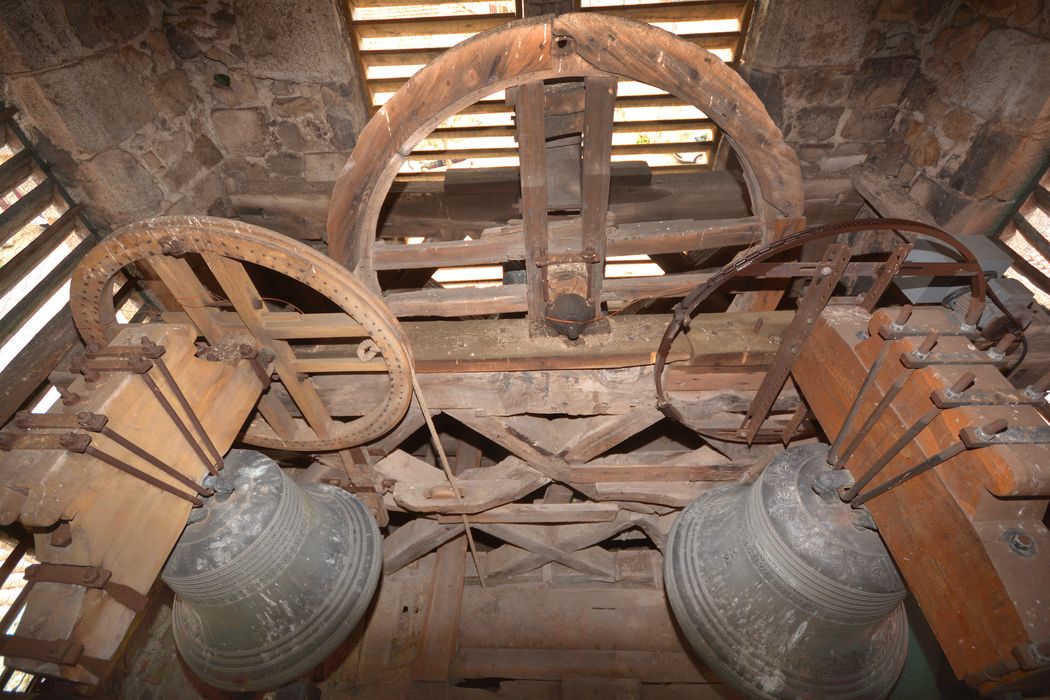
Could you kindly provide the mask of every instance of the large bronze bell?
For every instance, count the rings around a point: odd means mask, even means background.
[[[269,458],[255,451],[233,450],[227,458],[215,494],[188,524],[162,573],[162,579],[177,593],[172,614],[175,643],[188,666],[207,683],[228,690],[270,690],[306,674],[336,648],[349,634],[365,612],[376,589],[382,565],[382,543],[377,524],[365,506],[353,496],[334,487],[314,483],[300,488]]]
[[[903,603],[905,588],[878,533],[864,527],[857,512],[832,494],[828,500],[813,492],[814,479],[826,470],[827,446],[807,445],[790,448],[774,459],[757,481],[750,485],[735,484],[712,490],[688,506],[675,522],[666,548],[665,587],[677,622],[698,654],[725,681],[752,698],[883,698],[890,692],[902,670],[907,651],[908,633]]]

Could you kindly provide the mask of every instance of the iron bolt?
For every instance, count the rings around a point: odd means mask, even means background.
[[[1035,554],[1036,544],[1031,536],[1018,530],[1011,529],[1005,532],[1004,536],[1010,548],[1016,553],[1022,556],[1032,556]]]

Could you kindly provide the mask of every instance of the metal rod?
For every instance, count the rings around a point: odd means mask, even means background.
[[[190,433],[187,427],[177,413],[174,408],[148,373],[142,373],[141,377],[186,441],[190,445],[210,474],[214,476],[218,475],[206,454],[196,440]]]
[[[911,479],[961,453],[967,449],[961,441],[953,444],[936,454],[904,472],[881,484],[877,487],[853,499],[850,504],[857,509],[873,498]]]
[[[153,363],[158,368],[195,429],[199,433],[206,448],[210,453],[215,463],[208,470],[214,476],[218,475],[216,471],[223,468],[223,460],[187,399],[162,358],[156,358]]]
[[[843,443],[847,435],[851,433],[853,425],[858,415],[860,406],[864,403],[866,396],[874,382],[874,378],[885,362],[890,348],[890,342],[884,342],[879,352],[863,382],[860,389],[853,402],[829,452],[827,460],[828,465],[835,466],[838,462]]]
[[[887,392],[877,404],[839,457],[842,467],[845,468],[845,464],[871,429],[892,403],[896,396],[914,373],[913,369],[905,369],[903,374],[897,379]]]
[[[877,459],[859,480],[842,495],[843,500],[848,502],[855,498],[858,494],[893,458],[940,414],[941,408],[936,404],[926,412]],[[960,395],[976,380],[973,372],[964,372],[946,391],[947,395],[956,396]],[[934,392],[930,395],[932,401],[938,392]]]
[[[173,486],[139,470],[127,463],[114,457],[103,451],[89,445],[86,449],[85,453],[153,486],[187,501],[195,506],[204,505],[197,497],[186,493]]]
[[[857,495],[893,458],[940,414],[940,408],[933,407],[924,414],[881,455],[876,461],[842,496],[842,500],[850,503]]]
[[[160,470],[196,491],[199,495],[207,497],[212,495],[214,491],[201,485],[162,461],[150,453],[129,440],[109,427],[105,427],[99,432],[113,442],[123,447]]]
[[[894,383],[874,408],[861,427],[853,437],[845,450],[837,457],[845,469],[845,464],[869,432],[889,407],[894,399],[914,373],[914,368],[906,368],[904,372]],[[936,344],[939,335],[935,332],[929,332],[914,354],[923,357],[927,356]],[[903,352],[899,355],[902,361],[904,357],[910,353]]]

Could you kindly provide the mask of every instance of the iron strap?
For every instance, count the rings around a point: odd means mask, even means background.
[[[971,300],[965,319],[966,325],[975,325],[984,309],[986,282],[978,261],[971,251],[949,234],[936,227],[910,220],[877,218],[850,221],[811,228],[784,237],[757,249],[735,262],[729,264],[679,302],[674,308],[673,317],[663,335],[655,356],[654,377],[657,399],[657,407],[672,419],[687,424],[684,416],[669,400],[663,385],[663,373],[674,338],[703,301],[715,291],[753,265],[786,251],[799,247],[807,242],[859,231],[908,231],[938,239],[953,247],[962,259],[960,267],[974,271],[971,280]],[[867,299],[870,304],[877,300]]]

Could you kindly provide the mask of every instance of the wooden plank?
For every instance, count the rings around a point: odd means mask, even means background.
[[[398,317],[421,317],[434,316],[441,317],[486,315],[496,313],[510,313],[526,311],[526,285],[512,284],[488,288],[427,289],[416,292],[405,292],[385,295],[384,299]],[[709,279],[713,273],[697,272],[652,277],[622,278],[607,279],[603,286],[603,301],[624,303],[640,299],[682,297]]]
[[[50,373],[67,354],[70,350],[79,344],[80,340],[67,305],[60,310],[34,337],[26,347],[11,361],[0,375],[0,426],[6,424],[38,390]]]
[[[1046,261],[1050,261],[1050,241],[1021,214],[1017,213],[1013,218],[1012,222],[1024,240],[1030,244]]]
[[[0,296],[5,295],[44,260],[68,235],[78,223],[81,207],[77,205],[64,212],[60,218],[42,231],[26,246],[0,268]]]
[[[687,652],[625,651],[611,651],[592,649],[567,650],[563,649],[494,649],[460,648],[451,670],[454,675],[467,678],[492,677],[530,679],[559,679],[569,674],[623,676],[658,683],[703,683],[705,677],[697,670],[691,654]]]
[[[599,580],[611,582],[615,580],[615,569],[612,556],[607,553],[599,558],[581,556],[575,551],[567,551],[535,535],[537,526],[517,525],[509,525],[494,523],[472,523],[472,527],[476,529],[545,558],[549,561],[554,561],[587,574]]]
[[[446,34],[472,34],[503,25],[515,19],[515,15],[511,13],[480,16],[471,15],[433,19],[419,18],[372,20],[358,20],[353,22],[352,28],[355,35],[361,39],[372,38],[397,38],[407,36],[426,36]]]
[[[576,552],[589,549],[613,536],[637,526],[643,516],[621,510],[614,520],[608,522],[563,524],[555,528],[539,525],[520,525],[519,530],[534,539],[541,539],[555,542],[561,551]],[[488,554],[485,563],[486,570],[492,577],[508,577],[531,571],[553,560],[545,554],[516,546],[506,545]]]
[[[633,134],[654,131],[691,131],[715,128],[713,122],[707,119],[658,119],[656,120],[616,121],[611,128],[613,133],[620,134]],[[513,126],[492,125],[494,126],[450,127],[436,129],[428,138],[438,139],[459,138],[484,138],[501,137],[506,138],[515,136],[515,130]]]
[[[599,464],[575,465],[570,468],[570,479],[575,483],[599,483],[606,482],[627,483],[636,482],[648,484],[655,482],[685,482],[736,481],[750,467],[750,463],[729,462],[707,465],[663,463],[648,464],[640,460],[636,463],[620,464]]]
[[[672,2],[626,6],[611,5],[594,8],[589,11],[618,16],[649,23],[664,22],[735,19],[740,20],[746,7],[747,2],[714,2],[702,0],[697,2]]]
[[[662,482],[652,483],[630,482],[611,482],[605,481],[595,484],[595,499],[605,501],[628,501],[681,508],[686,506],[711,489],[724,484],[724,482]]]
[[[0,319],[0,345],[7,343],[14,334],[22,327],[25,322],[44,306],[44,305],[61,287],[67,283],[73,270],[80,260],[96,242],[89,238],[82,241],[43,279]]]
[[[29,192],[0,214],[0,245],[5,244],[27,224],[52,203],[54,191],[52,182],[48,179],[38,184]]]
[[[618,256],[657,253],[673,253],[752,244],[761,237],[762,223],[751,216],[742,219],[707,221],[686,220],[632,223],[607,228],[607,256]],[[374,252],[374,265],[377,270],[475,265],[525,259],[525,248],[520,226],[511,225],[471,241],[441,241],[412,245],[377,242]],[[572,241],[578,241],[579,227],[578,219],[550,225],[550,252],[555,255],[569,253]]]
[[[526,299],[527,316],[533,324],[540,325],[544,316],[548,293],[547,267],[537,267],[537,260],[549,256],[548,237],[547,186],[543,82],[534,81],[518,86],[515,105],[515,125],[520,151],[520,170],[525,251],[526,283],[527,288]]]
[[[285,340],[297,339],[342,338],[368,338],[368,332],[345,313],[332,313],[300,314],[292,312],[269,312],[263,319],[263,326],[270,338]]]
[[[2,565],[0,565],[0,587],[2,587],[21,561],[23,557],[29,550],[29,544],[28,540],[19,540],[15,546],[5,559]]]
[[[385,537],[383,542],[384,576],[389,576],[395,572],[453,538],[463,534],[464,530],[461,518],[459,524],[442,524],[423,518],[416,518],[401,526]]]
[[[0,193],[7,193],[21,183],[33,173],[33,163],[30,150],[23,148],[10,157],[0,165]]]
[[[609,450],[634,435],[648,428],[665,417],[661,411],[653,407],[643,407],[629,413],[616,416],[603,416],[589,419],[588,431],[581,435],[563,451],[560,456],[569,463],[580,463],[587,462]]]
[[[586,95],[583,122],[582,202],[581,212],[583,250],[592,252],[598,260],[587,265],[587,301],[596,307],[600,305],[606,254],[606,218],[609,202],[610,180],[610,161],[612,146],[613,114],[617,85],[617,79],[588,77],[584,81]]]
[[[464,585],[465,562],[467,550],[466,536],[458,536],[438,548],[427,596],[426,609],[419,650],[413,673],[414,680],[447,682],[457,643],[460,611]]]
[[[591,522],[607,522],[615,519],[620,509],[616,504],[602,503],[531,504],[523,503],[516,503],[502,506],[469,516],[471,523],[537,524]],[[437,519],[439,523],[449,523],[462,522],[460,516],[446,515],[439,515]]]
[[[928,212],[909,196],[903,188],[893,182],[883,173],[870,164],[862,164],[849,170],[851,182],[856,190],[869,204],[875,212],[884,217],[909,219],[936,226],[936,222]]]

